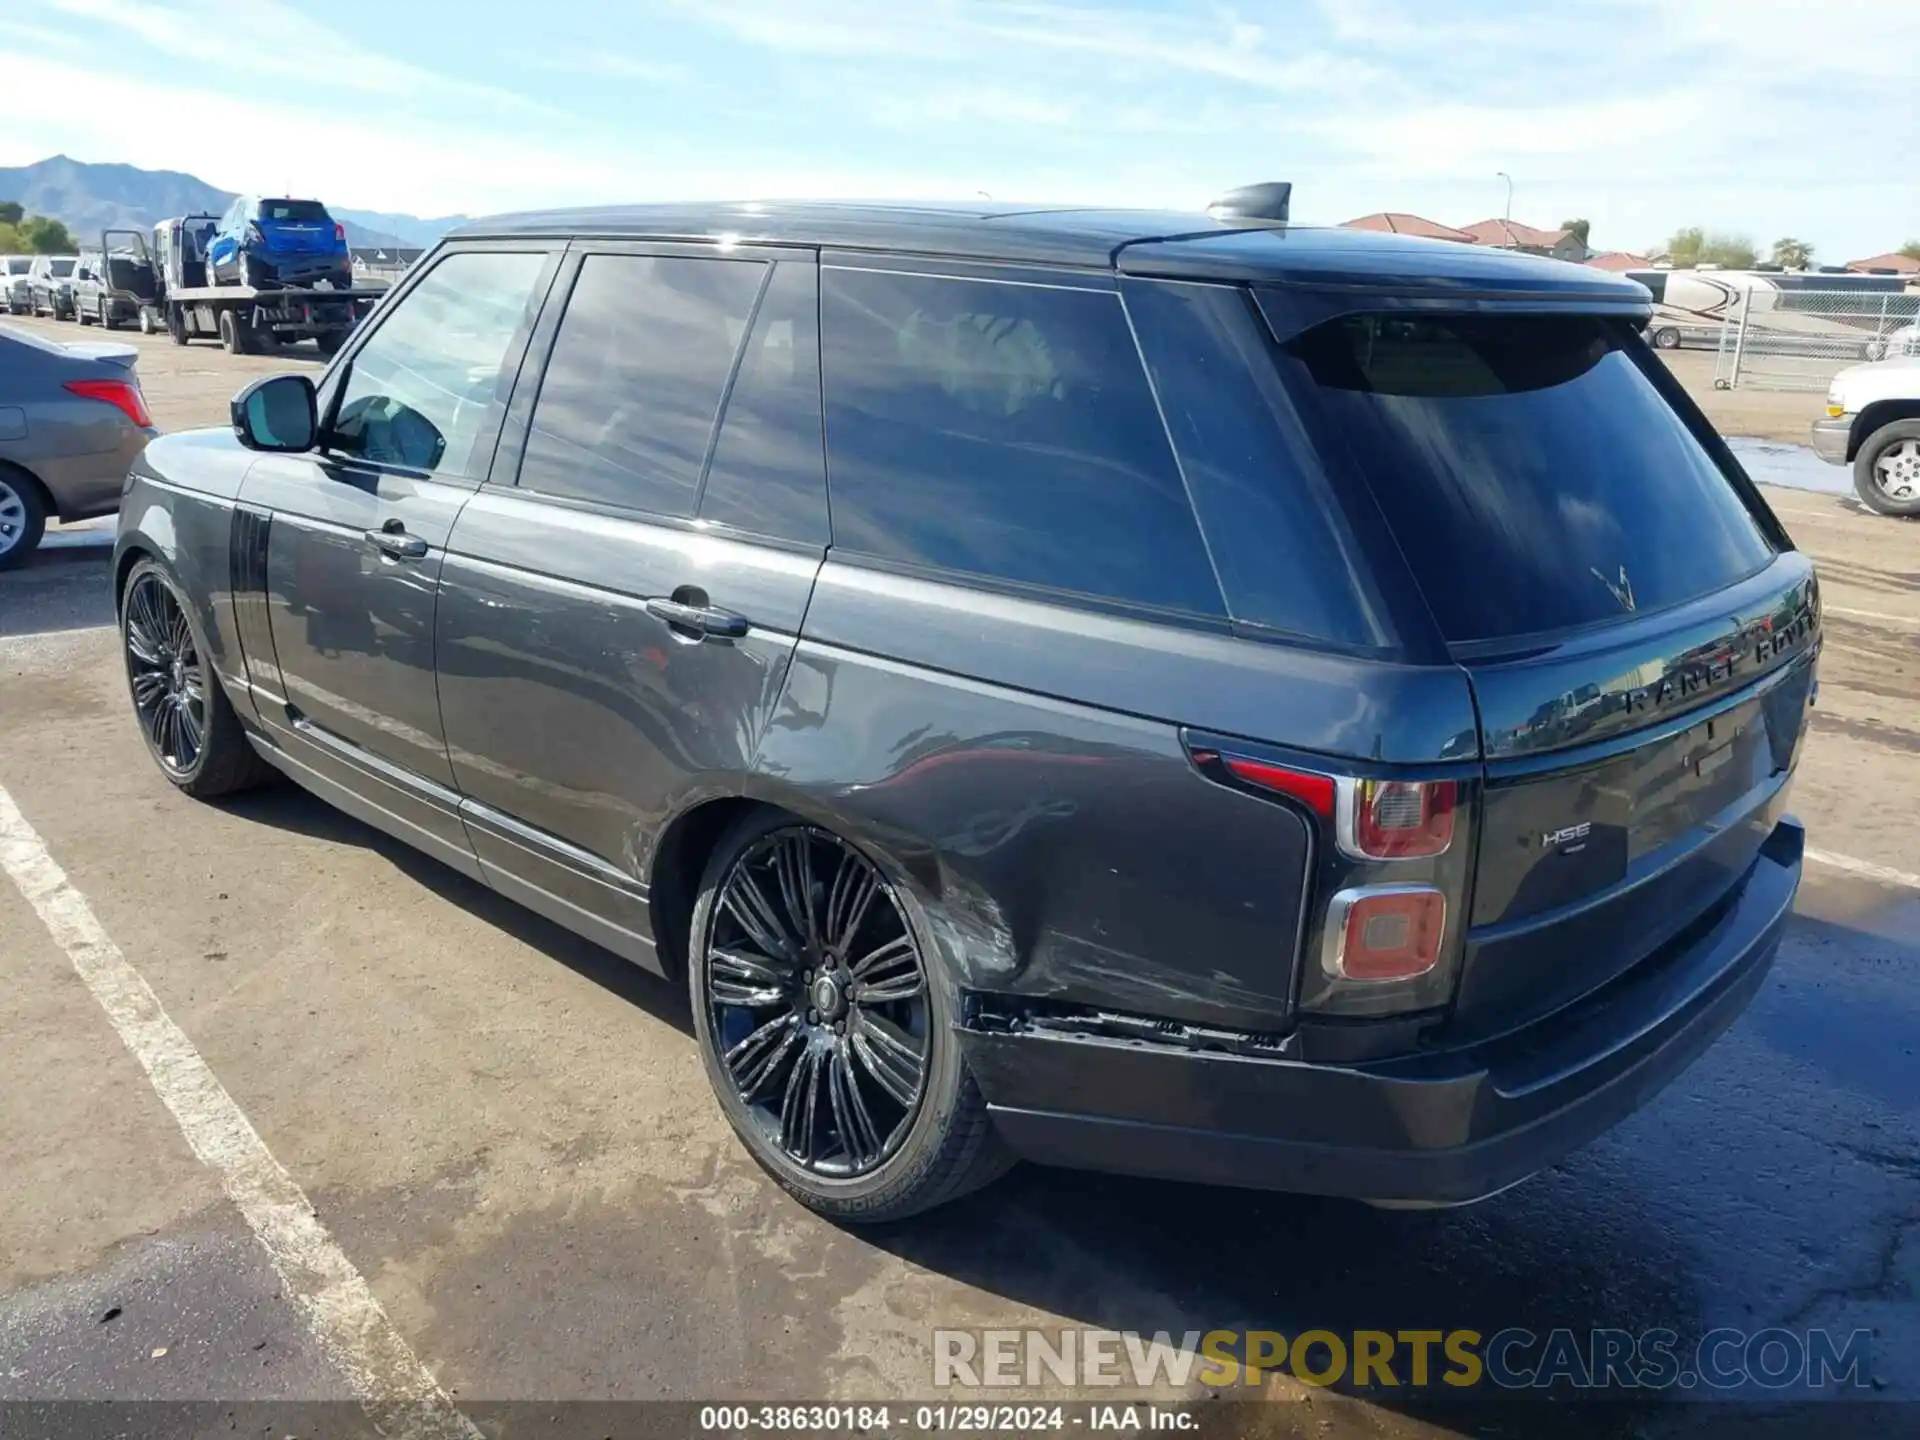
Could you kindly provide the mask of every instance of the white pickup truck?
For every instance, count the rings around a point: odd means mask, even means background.
[[[1812,447],[1825,461],[1853,465],[1855,489],[1863,503],[1880,514],[1903,517],[1920,516],[1920,356],[1907,356],[1847,367],[1835,375],[1827,393],[1825,417],[1812,423]]]

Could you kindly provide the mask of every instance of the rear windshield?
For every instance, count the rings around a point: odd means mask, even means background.
[[[1772,549],[1724,475],[1637,365],[1618,322],[1592,317],[1362,314],[1327,322],[1290,340],[1291,378],[1323,426],[1322,443],[1345,446],[1364,473],[1448,641],[1496,640],[1587,625],[1673,606],[1740,580],[1768,563]]]
[[[328,212],[320,202],[307,200],[273,199],[260,201],[258,219],[273,221],[316,222],[326,222],[330,220]]]

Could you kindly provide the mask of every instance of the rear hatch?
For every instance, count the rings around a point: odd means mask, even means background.
[[[340,245],[335,223],[323,205],[315,201],[291,200],[263,200],[260,205],[256,223],[270,252],[308,254],[331,252]]]
[[[1731,898],[1780,812],[1811,699],[1819,616],[1815,578],[1732,460],[1621,317],[1565,310],[1367,308],[1325,305],[1304,330],[1279,316],[1283,367],[1312,427],[1369,491],[1405,559],[1448,652],[1471,679],[1486,770],[1466,939],[1449,1032],[1475,1039],[1519,1027],[1594,990],[1714,916]]]

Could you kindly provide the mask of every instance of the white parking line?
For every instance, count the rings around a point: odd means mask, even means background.
[[[223,1187],[262,1244],[291,1299],[382,1433],[410,1440],[481,1440],[480,1432],[460,1412],[397,1331],[365,1280],[319,1220],[305,1194],[269,1151],[258,1133],[142,977],[113,942],[5,789],[0,786],[0,865],[25,896],[143,1068],[196,1155],[219,1174]]]
[[[1805,851],[1805,858],[1812,862],[1885,884],[1906,888],[1920,889],[1920,874],[1911,873],[1844,855],[1811,848]]]

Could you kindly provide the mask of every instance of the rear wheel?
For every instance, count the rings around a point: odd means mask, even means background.
[[[223,309],[218,320],[220,343],[228,353],[238,355],[256,353],[258,348],[256,328],[249,322],[243,321],[234,309]]]
[[[172,342],[177,346],[185,346],[189,340],[185,316],[184,312],[177,306],[169,306],[165,319],[167,332]]]
[[[150,306],[142,306],[138,313],[137,323],[140,333],[150,335],[156,333],[156,325],[154,313]]]
[[[254,750],[214,673],[183,598],[160,565],[143,559],[130,571],[120,606],[120,626],[129,685],[136,718],[151,753],[170,783],[196,798],[208,799],[254,786],[276,774]]]
[[[338,332],[321,333],[314,338],[321,355],[327,357],[331,357],[337,354],[344,344],[345,336]]]
[[[911,900],[860,851],[829,831],[771,811],[746,817],[722,842],[707,867],[691,928],[688,972],[696,1032],[711,1082],[730,1123],[759,1164],[802,1203],[833,1220],[880,1223],[931,1208],[989,1182],[1010,1163],[955,1043],[950,1002]]]
[[[1920,419],[1893,421],[1870,434],[1860,447],[1855,463],[1855,488],[1862,502],[1880,514],[1899,517],[1920,516]]]
[[[1677,328],[1670,326],[1656,328],[1651,337],[1652,344],[1659,349],[1676,349],[1680,347],[1681,337]]]
[[[0,465],[0,571],[25,563],[38,546],[45,529],[47,512],[45,500],[37,484]]]

